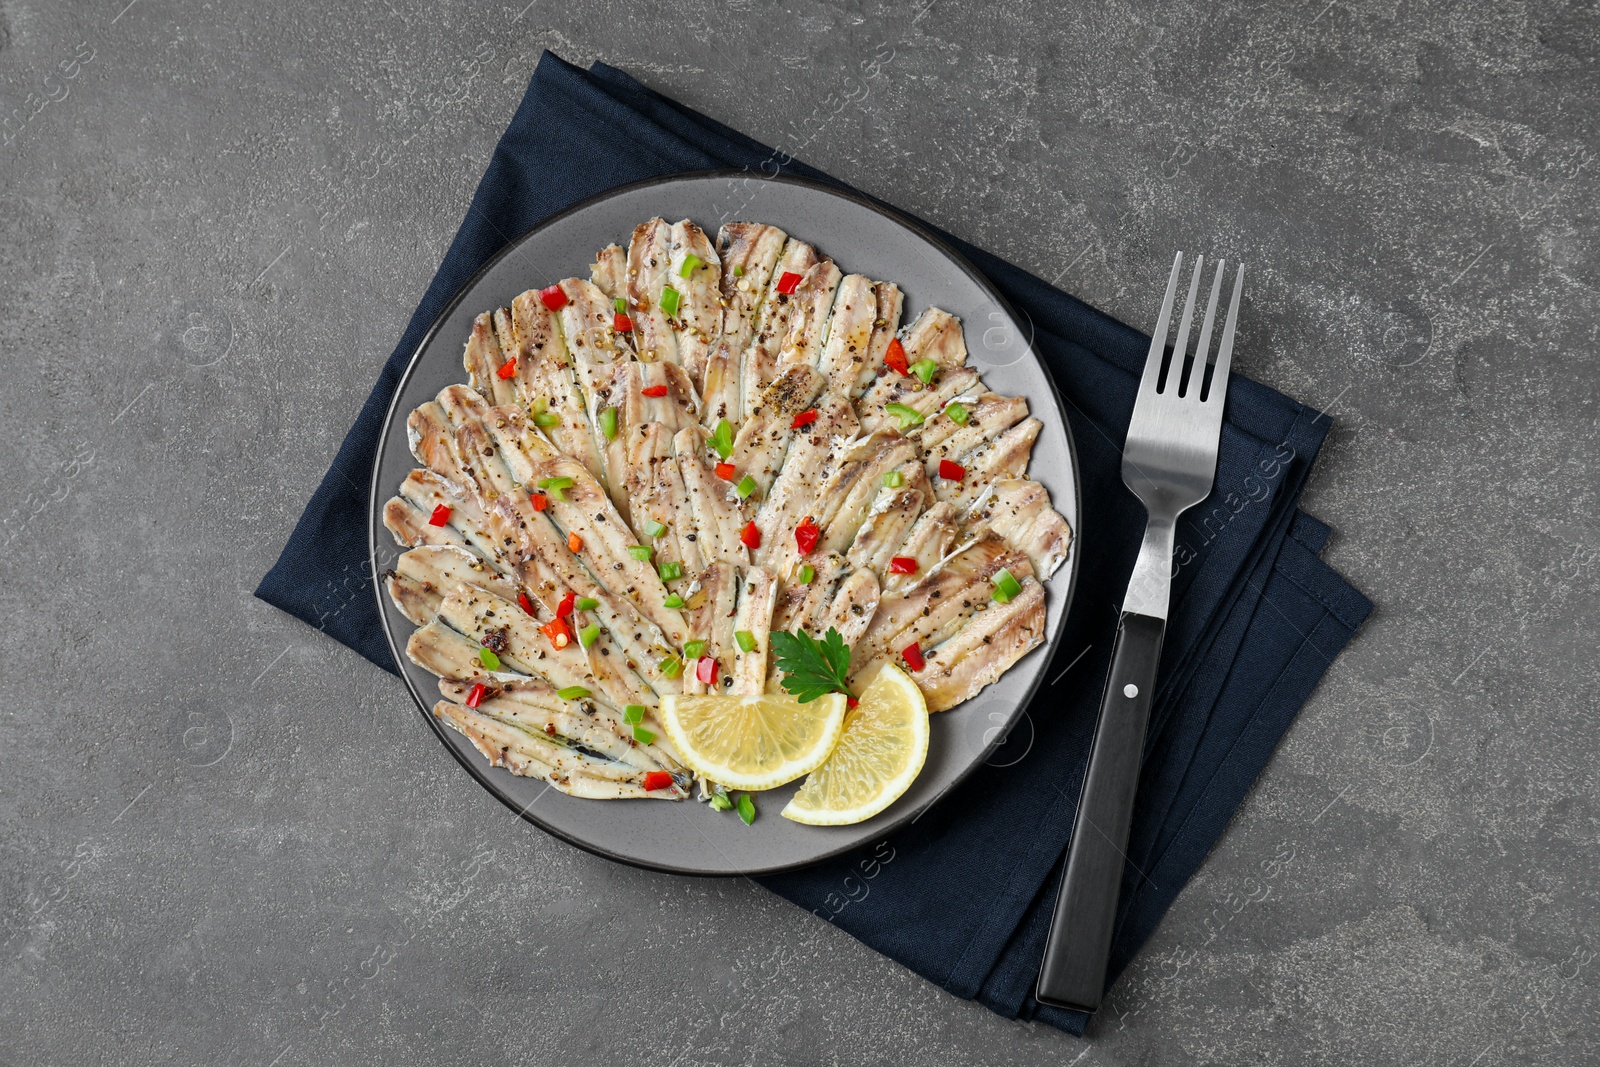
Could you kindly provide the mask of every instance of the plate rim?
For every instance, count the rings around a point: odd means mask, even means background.
[[[846,200],[873,211],[932,245],[989,296],[1019,331],[1022,321],[1011,301],[944,236],[925,223],[869,195],[835,183],[787,173],[770,174],[742,168],[712,168],[661,175],[615,186],[584,198],[548,216],[510,239],[459,286],[428,326],[397,380],[376,439],[369,482],[367,554],[379,622],[400,676],[417,709],[435,737],[476,783],[525,822],[587,853],[636,868],[677,875],[710,878],[757,877],[809,868],[861,848],[861,842],[844,844],[803,860],[728,872],[659,863],[628,856],[548,824],[502,790],[488,772],[492,770],[454,744],[403,667],[403,648],[387,615],[377,555],[380,532],[388,533],[381,523],[381,504],[388,499],[379,483],[379,473],[402,396],[424,353],[480,280],[536,234],[599,203],[627,193],[682,181],[710,179],[740,179],[798,186]],[[1059,384],[1035,347],[1035,330],[1026,332],[1028,356],[1035,361],[1049,387],[1049,398],[1066,442],[1077,526],[1072,532],[1065,591],[1061,597],[1061,623],[1044,644],[1046,665],[1053,660],[1066,631],[1066,624],[1077,590],[1084,518],[1082,485],[1076,444]],[[1022,713],[1030,707],[1049,671],[1041,668],[1015,705],[1005,726],[932,800],[918,808],[908,808],[882,829],[886,836],[919,818],[978,770],[1011,733]]]

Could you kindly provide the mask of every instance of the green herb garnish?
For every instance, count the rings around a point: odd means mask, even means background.
[[[722,812],[730,811],[733,807],[732,801],[728,797],[725,791],[719,787],[712,794],[709,801],[711,807],[715,810]]]
[[[820,642],[803,631],[792,633],[774,630],[769,636],[769,643],[778,667],[785,674],[781,686],[804,704],[830,692],[849,693],[847,682],[851,651],[836,628],[830,627]]]

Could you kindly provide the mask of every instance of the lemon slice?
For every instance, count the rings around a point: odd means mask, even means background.
[[[842,735],[831,755],[803,784],[781,814],[792,821],[814,825],[847,825],[861,822],[883,811],[906,791],[925,765],[929,742],[928,713],[922,691],[906,673],[891,665],[883,666],[860,696],[859,706],[847,714]]]
[[[665,694],[662,698],[661,717],[667,734],[689,767],[712,781],[733,788],[755,791],[775,788],[815,770],[826,759],[840,738],[846,709],[846,696],[834,692],[802,704],[787,693],[754,696]]]

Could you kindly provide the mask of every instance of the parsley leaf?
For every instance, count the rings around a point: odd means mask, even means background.
[[[802,631],[794,633],[774,631],[768,636],[777,667],[784,672],[782,687],[804,704],[830,692],[849,693],[847,682],[851,651],[836,628],[830,627],[820,642]]]

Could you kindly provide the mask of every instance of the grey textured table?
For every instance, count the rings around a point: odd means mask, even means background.
[[[916,9],[796,2],[782,13],[736,3],[432,5],[410,0],[254,5],[181,0],[1,3],[0,332],[4,347],[0,600],[10,620],[0,669],[0,1064],[865,1063],[1593,1063],[1599,1055],[1596,726],[1600,531],[1596,527],[1600,35],[1594,7],[1448,3],[1138,4],[1067,16],[1046,5],[944,0]],[[683,100],[1015,260],[1128,321],[1146,324],[1175,246],[1241,256],[1253,265],[1237,358],[1247,372],[1330,412],[1338,425],[1306,504],[1338,529],[1328,557],[1381,605],[1366,631],[1329,674],[1228,833],[1092,1026],[1088,1044],[960,1002],[750,883],[675,879],[610,865],[521,825],[452,764],[392,678],[249,596],[325,467],[450,238],[542,48],[581,62],[602,57]],[[863,82],[862,60],[893,56]]]

